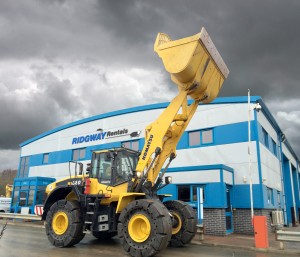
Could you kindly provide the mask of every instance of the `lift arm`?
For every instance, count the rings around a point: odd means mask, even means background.
[[[181,137],[193,116],[200,102],[204,103],[208,103],[215,99],[218,94],[223,83],[229,74],[229,70],[214,45],[204,27],[201,32],[195,35],[190,37],[172,41],[167,34],[159,33],[156,39],[154,49],[162,59],[166,70],[170,73],[172,81],[178,86],[179,93],[171,102],[167,108],[162,112],[158,119],[146,127],[145,136],[145,144],[140,156],[136,169],[136,171],[141,173],[142,177],[134,191],[140,191],[141,185],[148,180],[153,186],[165,162],[169,157],[173,158],[176,154],[176,147]],[[194,100],[190,105],[188,102],[188,96]]]

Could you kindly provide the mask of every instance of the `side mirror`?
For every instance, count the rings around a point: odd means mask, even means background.
[[[79,164],[79,175],[82,175],[83,173],[83,165],[80,161],[78,164]]]
[[[86,171],[90,172],[91,170],[91,163],[88,163],[87,166]]]

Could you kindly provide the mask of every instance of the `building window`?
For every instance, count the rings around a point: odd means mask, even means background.
[[[49,153],[47,153],[43,155],[43,164],[48,164],[49,162]]]
[[[122,146],[126,148],[127,148],[137,151],[139,150],[139,140],[134,140],[136,141],[132,141],[122,142]]]
[[[206,129],[208,130],[204,130],[189,132],[189,146],[198,146],[202,145],[211,144],[213,143],[213,129]]]
[[[202,139],[201,142],[203,144],[209,144],[213,143],[213,130],[211,129],[207,130],[200,131],[202,132],[201,135],[202,136],[201,139]]]
[[[72,160],[75,161],[84,159],[85,157],[86,152],[86,148],[82,148],[80,149],[74,149],[73,151]]]
[[[272,149],[271,149],[273,154],[276,156],[277,156],[277,144],[276,143],[273,139],[271,140],[272,144]]]
[[[189,146],[199,146],[200,144],[200,131],[193,131],[195,132],[190,132],[189,135]]]
[[[186,202],[197,202],[197,189],[198,187],[202,187],[203,189],[203,201],[205,201],[205,193],[204,186],[202,185],[179,185],[177,186],[178,192],[178,200],[180,200]]]
[[[277,191],[277,197],[278,209],[281,209],[281,196],[280,191]]]
[[[190,185],[184,185],[182,186],[178,186],[178,200],[180,200],[186,202],[190,202],[191,198],[190,200]]]
[[[267,131],[263,128],[262,127],[263,142],[264,145],[268,148],[269,148],[269,140]]]
[[[29,169],[29,161],[30,157],[28,156],[26,157],[21,157],[20,165],[19,178],[21,178],[28,177]]]
[[[267,187],[267,194],[268,204],[270,205],[274,205],[273,192],[272,188]]]

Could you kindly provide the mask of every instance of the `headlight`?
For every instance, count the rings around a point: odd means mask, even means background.
[[[137,179],[138,178],[140,178],[142,174],[139,170],[138,172],[136,172]]]
[[[170,176],[166,176],[165,179],[165,184],[169,184],[172,183],[172,177]]]

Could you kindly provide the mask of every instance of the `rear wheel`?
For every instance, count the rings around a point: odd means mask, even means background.
[[[184,202],[176,200],[171,200],[173,201],[168,201],[164,203],[167,208],[173,216],[172,237],[170,242],[170,246],[175,247],[180,247],[190,242],[193,238],[195,236],[196,230],[197,221],[195,213],[192,207]]]
[[[127,206],[122,212],[119,219],[118,230],[118,236],[120,239],[121,244],[124,250],[134,257],[148,257],[156,254],[168,246],[168,244],[171,237],[171,230],[172,228],[171,219],[168,211],[162,203],[157,201],[142,199],[140,200],[136,200],[127,205]]]
[[[73,201],[59,200],[53,204],[47,214],[45,223],[46,233],[50,242],[57,247],[69,247],[78,243],[82,240],[85,235],[83,232],[83,222],[81,210],[79,203],[77,201]]]

